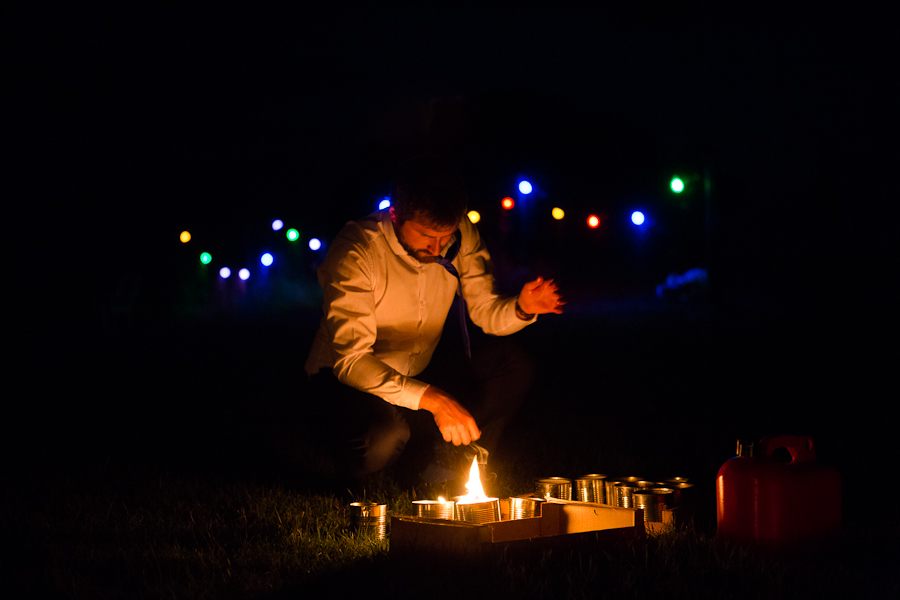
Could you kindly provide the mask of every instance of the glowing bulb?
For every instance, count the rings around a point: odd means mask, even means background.
[[[207,252],[203,252],[202,254],[201,252],[200,259],[201,263],[205,265],[210,263],[212,259],[211,254]]]
[[[320,240],[316,238],[311,238],[308,245],[311,250],[315,251],[319,250],[322,246],[322,244]]]
[[[598,216],[594,215],[590,215],[587,220],[587,223],[590,228],[598,228],[600,224],[600,219]]]
[[[479,222],[481,218],[480,213],[474,210],[472,210],[467,213],[467,215],[469,219],[473,224]]]
[[[284,225],[283,221],[279,219],[277,219],[273,221],[271,226],[274,231],[278,231],[282,229]]]
[[[683,180],[678,177],[674,177],[670,182],[670,186],[673,192],[677,193],[681,193],[685,188]]]
[[[526,195],[532,193],[533,187],[531,183],[526,180],[522,180],[519,184],[518,188],[521,193]]]
[[[245,268],[241,268],[238,274],[240,279],[244,281],[246,281],[250,276],[250,271]]]
[[[231,272],[230,268],[226,267],[222,267],[219,272],[219,274],[222,279],[226,279],[230,277],[231,273]]]
[[[645,221],[645,217],[643,213],[639,211],[634,211],[631,216],[632,222],[636,225],[642,225]]]
[[[296,241],[298,240],[300,236],[298,231],[294,228],[290,229],[286,232],[286,236],[289,241]]]
[[[191,239],[191,234],[187,231],[182,231],[179,238],[182,243],[188,243]]]
[[[379,210],[382,210],[387,208],[391,206],[391,204],[390,197],[384,197],[380,202],[378,206]]]
[[[564,210],[560,208],[557,207],[552,209],[551,213],[553,218],[557,220],[560,220],[564,218],[565,214]]]
[[[514,200],[510,197],[507,197],[502,199],[501,204],[503,208],[508,210],[513,208],[515,204]]]
[[[261,264],[268,267],[272,265],[274,261],[273,255],[267,252],[262,255],[260,260]]]

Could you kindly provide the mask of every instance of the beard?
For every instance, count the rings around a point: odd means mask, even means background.
[[[401,240],[401,243],[408,254],[417,260],[421,263],[426,264],[430,264],[435,262],[440,256],[430,255],[427,251],[423,250],[415,250],[405,244]]]
[[[412,256],[417,259],[420,263],[427,264],[435,263],[439,257],[427,254],[421,254],[425,251],[417,251]]]
[[[441,257],[429,254],[427,250],[423,250],[421,249],[417,250],[413,248],[406,242],[400,229],[395,227],[395,231],[397,235],[397,238],[400,244],[407,252],[411,256],[419,262],[423,264],[431,264]]]

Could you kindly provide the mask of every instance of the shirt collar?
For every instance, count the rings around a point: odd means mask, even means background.
[[[411,258],[400,243],[398,239],[389,214],[389,209],[384,209],[380,212],[381,226],[384,234],[389,246],[395,255],[402,257],[407,257]]]

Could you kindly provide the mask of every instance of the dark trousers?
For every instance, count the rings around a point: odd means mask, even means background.
[[[423,410],[415,411],[389,404],[376,396],[356,390],[340,383],[330,371],[321,371],[311,379],[312,390],[335,454],[335,464],[339,477],[356,479],[395,464],[396,471],[409,476],[419,473],[433,460],[435,443],[442,440],[431,413]],[[442,340],[429,365],[416,379],[440,388],[454,396],[473,416],[483,434],[477,442],[491,453],[495,452],[506,425],[520,407],[534,378],[534,365],[530,355],[506,337],[486,336],[477,331],[472,340],[472,360],[468,360],[461,350],[462,344],[453,336]]]

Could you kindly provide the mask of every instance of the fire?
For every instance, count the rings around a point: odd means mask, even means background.
[[[457,504],[469,504],[492,501],[497,499],[487,497],[484,491],[480,478],[480,473],[476,458],[473,463],[469,473],[469,479],[466,485],[467,494],[457,498]]]

